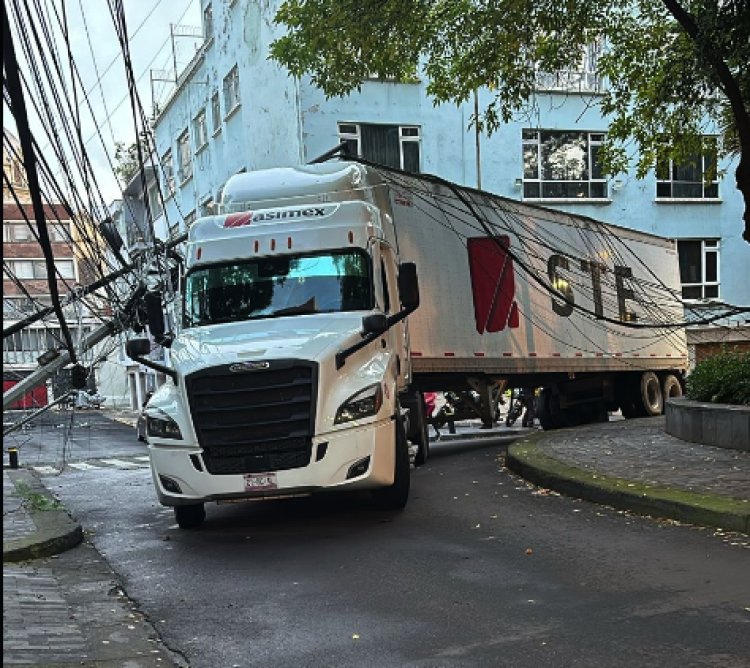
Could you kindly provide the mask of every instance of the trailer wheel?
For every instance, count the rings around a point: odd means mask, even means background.
[[[662,387],[662,391],[664,402],[669,398],[675,397],[679,397],[683,395],[683,390],[682,385],[678,377],[673,374],[668,374],[663,378]]]
[[[196,528],[202,524],[205,519],[205,508],[202,502],[197,504],[183,505],[174,507],[175,516],[178,526],[182,529],[191,529]]]
[[[540,424],[544,430],[548,430],[560,428],[568,426],[568,419],[560,407],[559,395],[553,393],[551,388],[542,388],[539,398],[536,417],[539,419]]]
[[[388,487],[372,490],[371,497],[373,504],[378,510],[400,510],[404,508],[408,499],[410,487],[410,467],[408,447],[405,431],[401,420],[397,418],[395,422],[395,462],[394,481],[392,485]]]
[[[640,382],[640,396],[644,411],[646,416],[656,416],[663,414],[664,404],[664,396],[662,392],[662,386],[657,375],[652,372],[644,372],[641,377]]]

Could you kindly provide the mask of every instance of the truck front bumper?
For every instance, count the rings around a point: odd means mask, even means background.
[[[305,467],[272,472],[273,485],[261,490],[249,488],[248,476],[240,474],[213,475],[207,472],[199,448],[149,443],[151,470],[159,502],[166,506],[175,506],[210,501],[236,500],[310,494],[318,491],[338,489],[342,490],[373,489],[393,484],[395,463],[395,429],[391,418],[377,422],[331,432],[313,438],[311,462]],[[358,464],[357,471],[351,469]]]

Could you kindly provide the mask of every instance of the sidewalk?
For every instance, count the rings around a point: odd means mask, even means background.
[[[82,527],[59,505],[36,477],[29,471],[3,469],[3,666],[21,665],[42,668],[69,666],[149,668],[187,665],[162,644],[152,626],[127,598],[120,588],[116,576],[95,549],[83,540]]]
[[[116,421],[134,428],[140,414],[140,411],[135,411],[130,409],[120,408],[110,408],[105,405],[100,409],[101,413]]]

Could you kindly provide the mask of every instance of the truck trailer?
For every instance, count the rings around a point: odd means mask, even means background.
[[[426,462],[430,446],[422,392],[447,390],[478,393],[483,421],[491,425],[499,392],[510,387],[541,388],[536,414],[545,430],[605,419],[618,408],[626,418],[661,414],[665,397],[682,394],[687,361],[675,241],[459,186],[441,179],[347,160],[237,174],[225,184],[219,214],[200,218],[189,226],[178,313],[173,331],[164,332],[161,310],[150,320],[156,341],[170,347],[169,367],[148,360],[149,339],[131,340],[128,355],[170,376],[145,408],[152,475],[160,503],[173,507],[180,527],[197,527],[205,518],[204,503],[306,495],[325,490],[369,490],[376,508],[401,509],[408,500],[411,466]],[[150,294],[146,304],[159,303],[160,295]]]

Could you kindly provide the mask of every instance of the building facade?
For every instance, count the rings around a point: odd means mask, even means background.
[[[3,330],[52,304],[47,276],[47,269],[42,249],[35,236],[36,223],[24,171],[18,157],[21,151],[16,140],[3,153],[3,170],[11,187],[3,186]],[[84,219],[73,220],[63,204],[47,202],[43,206],[54,259],[58,293],[63,300],[80,285],[89,284],[98,278],[97,268],[89,256],[82,256],[80,238],[83,232],[89,237]],[[59,321],[52,315],[34,323],[3,339],[3,384],[5,390],[39,367],[38,358],[47,351],[65,347]],[[75,345],[99,323],[97,315],[104,315],[106,310],[93,295],[83,303],[66,307],[63,312]],[[67,391],[64,369],[48,383],[39,387],[16,403],[15,408],[28,408],[46,405],[52,396]],[[93,372],[89,378],[89,389],[96,390],[96,380]],[[87,357],[90,362],[97,351],[89,351]]]
[[[734,183],[735,160],[716,161],[715,139],[706,136],[703,154],[686,164],[659,164],[642,180],[635,179],[635,169],[611,178],[602,174],[596,156],[609,127],[595,102],[603,86],[595,70],[595,54],[586,54],[578,71],[539,74],[533,115],[520,115],[488,137],[468,127],[475,103],[434,105],[426,92],[426,82],[418,78],[408,85],[367,80],[356,94],[329,99],[306,78],[297,80],[267,58],[270,43],[281,33],[272,21],[279,2],[259,3],[241,0],[226,3],[202,0],[204,43],[178,79],[169,99],[160,106],[153,126],[162,170],[158,177],[168,201],[157,228],[160,237],[182,230],[196,217],[212,212],[220,200],[223,184],[236,172],[308,162],[344,141],[353,153],[409,171],[425,172],[501,195],[586,215],[609,223],[677,239],[683,298],[690,306],[685,317],[695,320],[713,312],[716,304],[750,305],[750,288],[745,276],[750,257],[750,246],[741,240],[743,200]],[[750,344],[750,319],[737,319],[718,326],[690,328],[691,346],[728,341]],[[490,101],[490,91],[477,92],[480,110]]]

